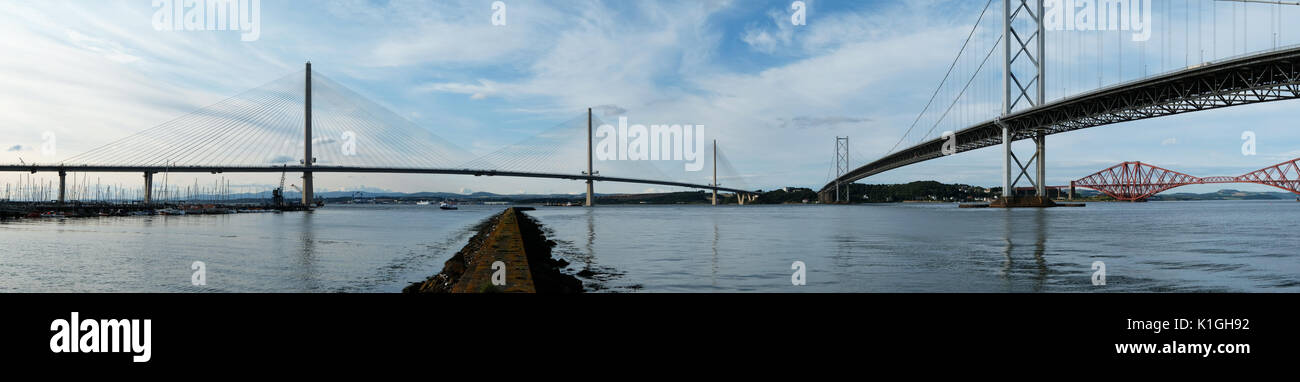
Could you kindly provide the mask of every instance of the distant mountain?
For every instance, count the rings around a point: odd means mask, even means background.
[[[315,197],[327,199],[351,199],[355,197],[370,198],[403,199],[431,199],[440,200],[444,199],[459,200],[509,200],[532,199],[585,198],[585,194],[498,194],[487,192],[476,192],[469,194],[465,194],[445,192],[419,192],[413,193],[391,192],[365,192],[359,193],[355,191],[325,191],[315,193]],[[241,193],[224,196],[225,200],[270,200],[270,191],[257,193]],[[301,193],[291,189],[283,196],[288,200],[296,200],[301,198]],[[211,200],[216,199],[214,195],[197,195],[194,200]],[[613,194],[603,194],[597,193],[596,196],[607,196]]]

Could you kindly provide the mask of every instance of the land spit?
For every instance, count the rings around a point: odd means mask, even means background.
[[[476,233],[462,249],[444,263],[442,271],[422,282],[414,283],[403,289],[403,293],[489,293],[496,292],[519,293],[583,293],[582,281],[561,271],[568,263],[561,259],[552,258],[551,249],[557,243],[547,239],[536,221],[522,212],[533,209],[526,207],[510,207],[502,213],[485,220],[476,227]]]

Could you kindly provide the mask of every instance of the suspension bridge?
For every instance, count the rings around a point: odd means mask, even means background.
[[[713,204],[718,204],[718,191],[734,193],[741,204],[756,197],[714,142],[711,146],[712,176],[710,183],[700,183],[700,176],[684,179],[671,177],[646,160],[594,160],[592,128],[604,124],[592,112],[559,125],[523,141],[477,157],[319,73],[313,73],[310,62],[302,70],[146,130],[52,164],[22,164],[0,165],[0,172],[57,172],[57,202],[67,201],[67,173],[143,173],[142,202],[150,204],[160,187],[153,182],[156,174],[185,173],[302,173],[301,201],[304,206],[314,204],[314,174],[327,173],[396,174],[432,174],[573,180],[586,182],[586,206],[594,205],[594,182],[618,182],[711,190]],[[691,142],[678,130],[662,139]],[[719,179],[729,181],[725,188]],[[584,167],[586,171],[569,171]]]
[[[840,202],[849,197],[842,189],[848,184],[890,170],[990,146],[1002,147],[1002,194],[993,207],[1052,207],[1047,192],[1045,138],[1050,135],[1102,126],[1187,113],[1300,98],[1300,46],[1282,46],[1283,29],[1299,7],[1282,8],[1288,3],[1264,1],[1227,1],[1163,2],[1153,9],[1128,6],[1136,2],[1116,2],[1089,15],[1094,30],[1061,30],[1062,25],[1073,25],[1076,9],[1071,1],[1002,0],[1000,13],[989,0],[929,102],[896,145],[881,157],[856,167],[847,164],[848,147],[837,137],[834,176],[818,193],[822,202]],[[1175,185],[1244,181],[1275,186],[1299,193],[1293,178],[1259,178],[1268,172],[1257,172],[1233,178],[1197,178],[1141,164],[1127,163],[1080,180],[1076,185],[1094,188],[1122,199],[1142,199]],[[1033,155],[1017,156],[1011,143],[1023,140],[1033,141]],[[1160,46],[1150,46],[1136,36],[1138,27],[1157,37]],[[1024,197],[1014,194],[1022,179],[1034,189],[1034,196]],[[1168,71],[1149,75],[1151,64],[1156,62]],[[990,69],[989,60],[999,55],[1000,70]],[[915,128],[929,126],[928,132],[910,136]],[[1261,29],[1272,35],[1270,39],[1259,39]],[[916,143],[899,149],[909,137]],[[1124,41],[1133,30],[1132,41]],[[936,137],[933,132],[948,130]]]

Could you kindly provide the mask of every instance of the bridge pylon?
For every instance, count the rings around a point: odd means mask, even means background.
[[[301,161],[305,169],[309,170],[315,161],[315,159],[312,155],[312,101],[311,78],[311,64],[309,60],[306,64],[305,76],[305,80],[304,127],[304,159]],[[311,206],[314,202],[314,198],[313,175],[311,171],[304,171],[302,178],[303,185],[302,192],[302,206]]]
[[[1003,117],[1011,114],[1018,106],[1033,107],[1045,104],[1045,51],[1044,0],[1004,0],[1003,63]],[[1014,131],[999,118],[995,121],[1001,129],[1003,152],[1003,184],[1002,197],[989,205],[993,207],[1050,207],[1055,204],[1048,198],[1045,185],[1045,148],[1046,126],[1037,126],[1031,131]],[[1023,163],[1016,155],[1011,145],[1018,135],[1022,136],[1031,134],[1035,147],[1035,154]],[[1030,198],[1016,198],[1015,187],[1022,177],[1034,186],[1035,196]],[[1013,163],[1019,171],[1013,178]],[[1030,171],[1032,165],[1035,171]]]

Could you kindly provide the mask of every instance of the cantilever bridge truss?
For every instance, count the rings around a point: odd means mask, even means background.
[[[1141,201],[1161,192],[1181,186],[1197,184],[1232,183],[1251,183],[1272,186],[1300,195],[1300,158],[1298,158],[1234,177],[1224,176],[1198,177],[1136,161],[1121,163],[1070,183],[1072,187],[1083,187],[1093,189],[1120,200],[1127,201]]]

